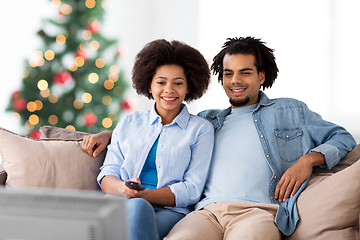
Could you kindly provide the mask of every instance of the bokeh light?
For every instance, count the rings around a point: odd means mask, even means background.
[[[96,59],[95,63],[96,67],[101,68],[103,68],[105,66],[105,62],[104,59],[100,58]]]
[[[75,99],[77,100],[74,100],[73,105],[75,109],[79,109],[83,108],[84,103],[80,100],[79,99]]]
[[[90,44],[90,48],[94,50],[98,50],[100,46],[99,42],[94,40],[95,41],[91,41]]]
[[[29,112],[33,112],[37,110],[37,107],[35,102],[31,101],[27,103],[27,109]]]
[[[102,101],[104,105],[110,105],[112,101],[112,100],[111,96],[107,95],[105,95],[104,97],[103,95]]]
[[[58,122],[58,117],[55,115],[50,115],[48,119],[48,122],[52,125],[56,125]]]
[[[58,97],[56,95],[52,94],[50,94],[49,97],[49,101],[52,103],[56,103],[58,101]]]
[[[87,8],[89,8],[90,9],[95,7],[96,3],[96,1],[94,0],[86,0],[85,4]]]
[[[84,58],[80,56],[79,56],[75,58],[75,65],[79,67],[83,66],[85,62]]]
[[[119,66],[115,65],[112,65],[110,68],[110,72],[113,74],[117,74],[121,71],[120,70]]]
[[[46,80],[42,79],[38,81],[37,86],[40,91],[42,91],[48,89],[48,82]]]
[[[36,110],[40,111],[43,107],[43,105],[42,101],[38,100],[37,100],[35,101],[34,101],[36,105]]]
[[[58,35],[56,38],[56,42],[61,45],[65,44],[66,40],[66,37],[63,35]]]
[[[54,51],[50,50],[47,50],[44,54],[45,59],[49,61],[53,60],[55,56],[55,55]]]
[[[50,93],[50,91],[47,87],[47,89],[43,90],[40,91],[40,95],[44,98],[45,98],[49,97]]]
[[[21,117],[19,113],[15,112],[14,113],[13,111],[12,116],[16,121],[20,121]]]
[[[104,83],[104,87],[108,90],[112,90],[110,89],[114,88],[114,82],[108,79],[108,81],[107,79]]]
[[[110,128],[112,126],[113,122],[110,118],[104,118],[102,121],[102,125],[106,128]]]
[[[67,129],[75,131],[75,127],[73,125],[69,125],[65,128]]]
[[[82,101],[85,103],[90,103],[92,100],[92,95],[89,93],[84,93],[82,96]]]
[[[60,12],[65,15],[70,15],[72,12],[72,6],[68,4],[64,4],[66,3],[62,4],[60,8]]]
[[[97,73],[90,73],[88,77],[89,82],[94,84],[94,83],[98,82],[99,78],[99,77]]]
[[[82,38],[85,40],[90,40],[92,36],[92,35],[91,31],[87,30],[84,30],[82,33]]]
[[[35,125],[39,123],[39,118],[36,114],[32,114],[31,116],[30,114],[29,121],[29,122],[31,125]]]

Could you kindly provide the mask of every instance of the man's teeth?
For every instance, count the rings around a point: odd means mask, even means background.
[[[177,99],[175,97],[171,98],[163,97],[162,98],[167,101],[171,101]]]
[[[244,89],[232,89],[233,92],[240,92],[244,91]]]

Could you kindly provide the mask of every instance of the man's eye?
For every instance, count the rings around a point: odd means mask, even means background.
[[[250,75],[252,73],[248,72],[243,72],[243,75]]]
[[[231,76],[233,74],[229,73],[224,73],[224,76]]]

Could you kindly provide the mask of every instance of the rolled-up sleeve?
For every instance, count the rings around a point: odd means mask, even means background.
[[[320,166],[330,169],[339,163],[340,160],[350,151],[356,146],[356,142],[352,135],[342,127],[330,122],[324,121],[321,116],[313,112],[307,108],[304,103],[304,115],[307,127],[315,143],[315,147],[310,151],[320,152],[325,156],[326,164],[325,166]]]

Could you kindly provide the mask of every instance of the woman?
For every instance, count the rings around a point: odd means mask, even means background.
[[[138,54],[133,68],[132,75],[133,86],[139,94],[155,100],[154,107],[147,111],[135,112],[123,116],[113,132],[111,140],[98,180],[102,190],[107,193],[114,194],[121,194],[129,199],[127,204],[131,239],[162,239],[178,221],[188,213],[191,206],[198,202],[204,187],[210,163],[214,136],[212,125],[207,121],[189,113],[182,101],[190,101],[201,97],[208,87],[210,75],[207,63],[198,50],[178,41],[155,40],[146,45]],[[142,185],[146,189],[134,189],[125,183],[129,180]],[[84,149],[91,140],[86,138],[83,144]]]

